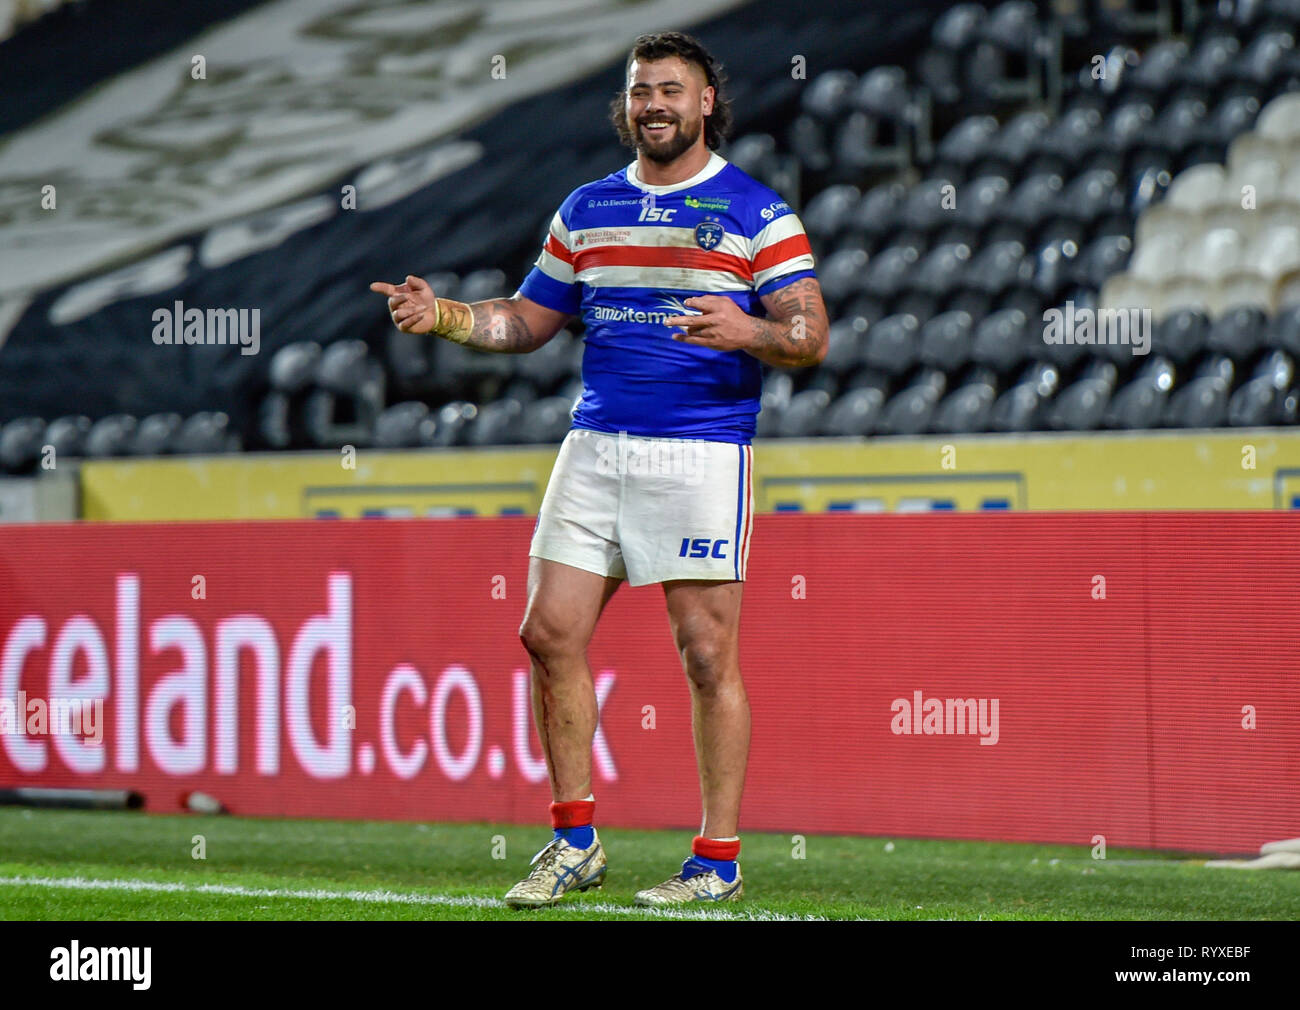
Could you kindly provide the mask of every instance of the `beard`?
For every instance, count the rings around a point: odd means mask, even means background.
[[[666,164],[675,160],[689,149],[698,141],[702,128],[702,120],[698,120],[691,124],[685,123],[680,120],[669,119],[675,126],[671,139],[663,140],[648,139],[640,123],[636,128],[636,149],[649,160],[661,164]]]

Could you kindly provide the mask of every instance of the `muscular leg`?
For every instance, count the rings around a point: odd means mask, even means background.
[[[750,736],[750,709],[739,666],[739,620],[743,582],[673,581],[663,583],[671,627],[692,693],[692,720],[704,811],[701,835],[717,839],[737,835]]]
[[[519,637],[530,655],[533,714],[550,776],[553,800],[559,802],[584,799],[591,791],[591,750],[599,711],[585,652],[600,614],[622,580],[602,576],[554,561],[531,557],[529,569],[527,605]]]

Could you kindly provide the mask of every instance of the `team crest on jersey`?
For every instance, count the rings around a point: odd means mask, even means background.
[[[725,234],[725,229],[716,219],[706,219],[695,226],[694,233],[696,242],[703,250],[710,251],[717,247],[720,243]]]

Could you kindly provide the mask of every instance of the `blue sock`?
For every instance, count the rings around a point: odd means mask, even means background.
[[[594,829],[592,825],[584,825],[575,827],[554,829],[555,837],[565,839],[569,844],[582,849],[590,848],[594,840]]]
[[[683,865],[683,878],[687,879],[701,872],[706,872],[711,869],[717,872],[723,881],[729,883],[734,882],[737,871],[737,864],[736,860],[726,861],[715,860],[693,854]]]

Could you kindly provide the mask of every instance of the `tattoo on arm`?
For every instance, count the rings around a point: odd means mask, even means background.
[[[748,352],[769,364],[786,367],[797,367],[817,364],[827,337],[827,321],[819,285],[814,278],[805,278],[776,291],[766,304],[773,319],[752,319],[754,341]]]
[[[538,344],[537,337],[531,330],[527,322],[519,312],[517,303],[510,298],[475,302],[472,306],[473,324],[471,335],[464,345],[481,350],[499,353],[523,353],[533,350]]]

